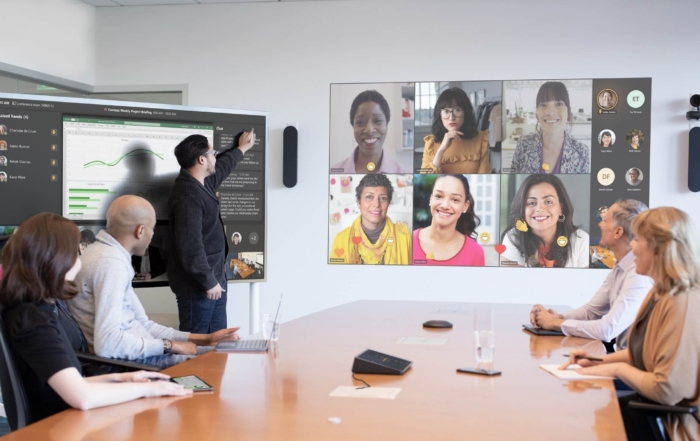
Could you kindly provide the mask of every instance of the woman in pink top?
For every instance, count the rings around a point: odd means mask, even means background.
[[[418,229],[413,232],[413,265],[478,266],[485,266],[484,250],[475,240],[478,234],[474,233],[480,222],[474,211],[474,199],[470,192],[467,178],[463,174],[456,175],[441,175],[436,179],[431,193],[429,206],[432,219],[431,225],[422,229]]]

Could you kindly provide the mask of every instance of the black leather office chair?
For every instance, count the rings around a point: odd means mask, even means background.
[[[660,441],[669,441],[669,436],[664,427],[662,418],[669,414],[685,414],[698,412],[698,406],[676,405],[671,406],[660,404],[640,397],[636,397],[627,403],[628,407],[642,412],[646,414],[652,432],[655,440]]]
[[[0,321],[0,386],[2,390],[2,398],[9,425],[12,431],[19,429],[33,422],[23,384],[21,380],[12,355],[9,346],[8,340],[1,319]]]
[[[613,338],[610,342],[602,341],[603,344],[608,354],[616,352],[615,351],[616,338]]]

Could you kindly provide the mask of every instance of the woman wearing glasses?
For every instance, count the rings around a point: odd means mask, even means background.
[[[488,131],[478,131],[473,107],[466,93],[462,89],[454,87],[443,91],[438,98],[435,106],[432,127],[432,134],[424,138],[425,146],[420,173],[437,174],[464,174],[491,173],[489,154]]]
[[[520,139],[517,144],[512,162],[512,172],[526,174],[537,173],[551,173],[555,174],[574,173],[586,174],[590,172],[590,152],[588,146],[574,139],[566,129],[567,124],[573,121],[568,90],[563,83],[550,81],[543,84],[538,91],[536,101],[537,131]]]

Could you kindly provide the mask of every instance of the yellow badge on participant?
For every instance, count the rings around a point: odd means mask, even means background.
[[[568,239],[564,236],[559,236],[557,239],[557,245],[559,245],[561,247],[565,247],[568,243]]]
[[[432,252],[430,252],[426,254],[426,259],[430,260],[434,260],[434,253]]]
[[[542,163],[542,169],[546,171],[549,171],[550,169],[550,167],[548,163]]]
[[[369,162],[367,165],[367,170],[371,172],[372,171],[374,171],[376,166],[375,165],[373,162]]]

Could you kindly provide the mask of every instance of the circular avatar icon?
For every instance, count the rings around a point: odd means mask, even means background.
[[[600,132],[598,136],[598,141],[600,145],[604,148],[608,148],[612,146],[616,140],[616,135],[612,130],[606,129]]]
[[[600,223],[609,209],[609,207],[608,206],[601,206],[597,211],[596,218]]]
[[[638,168],[634,167],[635,168],[630,168],[627,172],[625,176],[627,183],[632,186],[636,186],[640,185],[644,178],[642,171]]]
[[[644,143],[645,139],[644,133],[638,129],[633,129],[628,132],[626,137],[626,141],[630,148],[637,151],[639,147]]]
[[[640,108],[644,104],[645,100],[645,96],[642,92],[638,90],[634,90],[629,93],[627,97],[627,102],[630,107],[635,108]]]
[[[613,170],[609,168],[603,168],[598,172],[597,177],[599,183],[604,186],[608,186],[612,184],[615,179],[615,175]]]
[[[597,99],[597,103],[601,109],[606,110],[611,110],[617,105],[618,101],[618,95],[614,90],[610,89],[604,89],[599,92]]]

